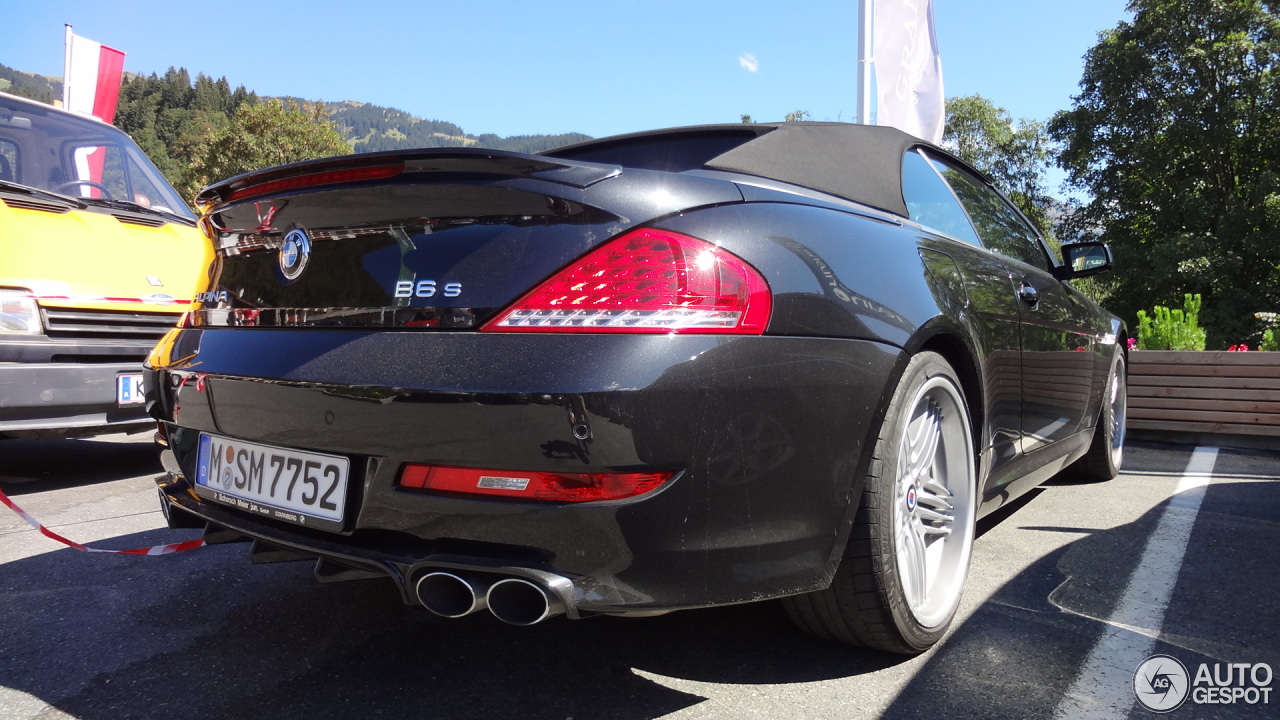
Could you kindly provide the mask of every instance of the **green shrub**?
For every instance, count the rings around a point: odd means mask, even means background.
[[[1184,298],[1184,307],[1180,309],[1172,309],[1158,305],[1154,307],[1153,314],[1149,315],[1144,311],[1138,311],[1138,348],[1144,350],[1205,350],[1206,331],[1199,327],[1198,316],[1201,305],[1201,295],[1186,294]]]
[[[1262,340],[1258,349],[1262,351],[1280,351],[1280,339],[1274,329],[1269,328],[1263,331]]]
[[[1257,312],[1254,317],[1267,324],[1266,328],[1263,330],[1261,340],[1257,350],[1266,351],[1280,351],[1280,333],[1276,333],[1280,326],[1280,313],[1270,312]]]

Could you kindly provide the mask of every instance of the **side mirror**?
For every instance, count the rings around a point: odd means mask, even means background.
[[[1111,250],[1105,243],[1097,241],[1087,241],[1062,245],[1063,265],[1054,268],[1054,275],[1061,280],[1067,280],[1088,277],[1112,269],[1114,262]]]

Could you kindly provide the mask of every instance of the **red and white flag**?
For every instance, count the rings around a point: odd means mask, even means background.
[[[66,109],[87,114],[91,114],[109,123],[113,121],[117,105],[122,76],[125,53],[76,35],[72,31],[71,26],[67,24],[64,71],[63,104]]]
[[[941,143],[945,119],[945,98],[943,88],[941,63],[934,23],[933,0],[874,0],[874,66],[876,85],[877,125],[889,125],[936,144]]]

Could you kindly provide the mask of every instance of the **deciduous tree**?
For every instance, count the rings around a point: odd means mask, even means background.
[[[188,173],[187,186],[179,189],[190,198],[201,187],[216,181],[262,168],[304,160],[351,153],[350,147],[328,121],[328,114],[321,102],[306,107],[273,99],[257,104],[246,104],[240,107],[228,125],[214,131],[196,152]]]
[[[1074,184],[1093,198],[1072,220],[1077,230],[1100,231],[1116,249],[1119,267],[1109,307],[1132,321],[1139,309],[1175,304],[1187,293],[1203,295],[1202,319],[1210,349],[1247,341],[1260,330],[1253,313],[1280,307],[1280,27],[1273,0],[1132,0],[1133,18],[1104,33],[1087,55],[1084,75],[1072,109],[1055,115],[1049,133],[1064,146],[1059,161]]]
[[[1054,237],[1049,211],[1052,200],[1047,191],[1045,176],[1049,165],[1048,137],[1042,123],[1024,119],[1015,123],[1005,109],[996,106],[980,95],[949,98],[946,103],[946,115],[943,143],[961,158],[989,176],[1000,190],[1006,194],[1046,237]]]

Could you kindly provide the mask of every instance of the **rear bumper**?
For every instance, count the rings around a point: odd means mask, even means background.
[[[394,579],[409,603],[416,579],[431,569],[502,569],[510,575],[549,573],[572,582],[569,614],[677,609],[750,601],[819,589],[830,583],[860,497],[864,446],[877,423],[900,358],[897,349],[866,341],[767,337],[489,335],[477,333],[384,333],[271,330],[184,330],[161,345],[160,365],[148,379],[148,405],[169,428],[169,446],[162,454],[170,475],[159,482],[170,516],[203,522],[339,565],[382,573]],[[353,466],[343,531],[328,532],[281,523],[199,498],[188,490],[201,432],[284,446],[349,455]],[[555,505],[426,495],[397,488],[399,469],[408,462],[550,472],[677,471],[676,478],[658,491],[623,501]]]
[[[139,362],[99,364],[17,363],[0,363],[0,433],[40,433],[58,431],[68,434],[123,431],[143,429],[152,423],[142,405],[121,407],[117,405],[117,377],[122,373],[137,373],[144,370]]]

